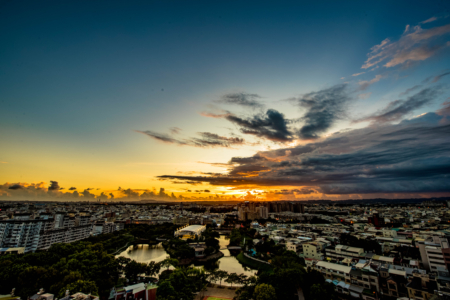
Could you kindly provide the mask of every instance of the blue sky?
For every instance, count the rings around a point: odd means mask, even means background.
[[[447,73],[450,63],[447,46],[450,3],[443,1],[380,1],[372,3],[362,1],[282,2],[195,1],[126,2],[120,1],[70,1],[27,2],[5,1],[0,10],[0,137],[3,145],[0,154],[0,182],[28,184],[55,180],[65,187],[74,185],[81,190],[94,187],[107,191],[117,190],[117,186],[142,190],[163,188],[185,195],[190,185],[158,180],[159,175],[173,175],[183,172],[224,172],[230,168],[196,163],[200,161],[227,163],[234,157],[249,157],[258,152],[312,142],[294,138],[286,144],[242,133],[242,128],[224,118],[205,118],[199,113],[227,111],[248,119],[271,108],[277,110],[290,120],[289,126],[300,127],[309,108],[296,102],[306,94],[323,90],[341,84],[346,84],[349,98],[340,116],[320,134],[320,139],[348,128],[358,129],[373,125],[374,118],[359,122],[354,121],[381,111],[393,101],[408,97],[400,94],[417,85],[417,92],[426,87],[425,79]],[[172,127],[181,128],[175,139],[188,139],[198,132],[208,132],[228,137],[235,135],[248,141],[242,145],[230,147],[182,146],[138,133],[142,131],[169,135]],[[440,92],[415,109],[388,121],[392,125],[420,114],[439,110],[447,97],[447,76],[439,80]],[[235,93],[257,94],[264,107],[259,109],[218,103],[224,96]],[[384,50],[385,60],[366,69],[362,68],[374,46],[387,39],[392,47]],[[212,186],[210,182],[202,182],[207,189],[215,189],[219,192],[244,194],[255,189],[261,193],[262,188],[250,185],[242,189],[230,186]],[[442,31],[425,40],[411,46],[408,38],[442,27]],[[387,62],[404,57],[414,58],[386,67]],[[399,55],[403,48],[409,56]],[[316,188],[321,197],[328,195]],[[369,82],[364,90],[362,81]]]

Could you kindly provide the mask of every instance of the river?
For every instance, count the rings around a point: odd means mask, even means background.
[[[169,256],[160,243],[155,246],[139,245],[137,249],[133,249],[133,246],[131,246],[127,249],[121,253],[116,256],[117,257],[121,256],[126,257],[141,263],[148,263],[152,261],[159,262],[163,260]],[[234,256],[231,256],[229,250],[219,250],[225,255],[217,261],[212,268],[217,268],[221,270],[227,271],[229,273],[246,274],[244,275],[250,276],[255,275],[256,271],[243,266],[240,263]],[[224,248],[228,245],[229,241],[225,235],[221,235],[219,239],[220,248]],[[222,282],[222,285],[229,285],[223,282]],[[202,268],[204,266],[196,266]]]

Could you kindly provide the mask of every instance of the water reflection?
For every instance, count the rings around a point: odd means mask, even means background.
[[[148,263],[152,261],[160,262],[169,256],[167,252],[164,249],[161,243],[154,246],[144,245],[138,245],[137,249],[133,249],[133,246],[131,246],[127,249],[115,257],[123,256],[122,257],[129,258],[137,262],[144,263]]]
[[[239,262],[234,256],[230,255],[229,250],[225,249],[229,242],[229,236],[220,235],[219,242],[222,254],[223,252],[225,256],[216,261],[211,262],[201,266],[194,266],[198,268],[203,268],[206,270],[213,270],[218,269],[226,271],[230,273],[244,274],[248,276],[256,275],[257,271],[243,266]],[[137,249],[133,249],[133,245],[115,257],[123,256],[141,263],[148,263],[152,261],[159,262],[163,260],[169,256],[160,243],[156,246],[140,245],[139,244]],[[230,285],[224,282],[223,281],[221,285]]]

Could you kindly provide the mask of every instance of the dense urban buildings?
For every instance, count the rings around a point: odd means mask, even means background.
[[[129,224],[169,224],[180,225],[173,233],[174,237],[186,240],[200,238],[208,227],[226,231],[235,228],[247,228],[255,231],[254,237],[250,244],[242,245],[246,256],[250,259],[270,264],[270,257],[257,252],[259,245],[270,242],[283,247],[303,259],[306,268],[320,272],[328,282],[334,285],[335,291],[347,299],[363,299],[367,300],[386,299],[445,299],[450,296],[450,248],[449,244],[450,230],[450,213],[447,202],[441,201],[390,204],[384,203],[367,204],[359,203],[320,202],[313,204],[286,201],[270,202],[245,201],[232,204],[191,203],[187,202],[149,204],[133,203],[61,203],[5,202],[0,204],[0,255],[11,253],[18,254],[48,249],[53,243],[70,243],[88,237],[120,230]],[[157,286],[138,285],[129,285],[137,293],[150,290],[153,298]],[[190,246],[195,248],[195,257],[205,257],[205,246],[197,243]],[[120,295],[123,291],[116,290],[114,295]]]

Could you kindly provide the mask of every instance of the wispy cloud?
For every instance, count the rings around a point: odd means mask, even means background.
[[[242,93],[230,93],[223,95],[220,99],[216,101],[217,103],[230,104],[242,106],[247,107],[258,108],[262,108],[264,105],[258,101],[261,97],[260,95],[241,92]]]
[[[229,137],[221,136],[217,134],[208,132],[202,132],[196,133],[201,137],[192,137],[184,139],[173,138],[167,134],[159,133],[146,130],[148,131],[136,131],[136,132],[144,134],[152,138],[163,142],[168,143],[174,144],[182,146],[190,146],[206,148],[209,147],[230,147],[245,144],[245,139],[238,137]]]
[[[427,88],[422,90],[416,94],[407,98],[406,100],[396,100],[389,103],[384,109],[377,113],[354,121],[355,122],[360,122],[369,121],[375,123],[379,123],[399,121],[400,120],[411,113],[415,110],[422,107],[427,104],[433,101],[440,93],[440,87],[435,87],[433,88]]]
[[[420,22],[420,24],[424,24],[433,22],[437,20],[438,18],[434,16],[424,21]]]
[[[440,80],[445,76],[449,75],[450,73],[450,72],[445,72],[445,73],[435,76],[432,81],[434,83],[438,82]]]
[[[353,76],[354,76],[354,77],[362,75],[366,73],[367,72],[359,72],[361,73],[357,73],[350,75]]]
[[[382,75],[378,74],[380,75],[376,75],[373,79],[364,81],[360,81],[358,82],[360,91],[361,90],[365,90],[371,85],[379,81],[384,77],[386,76]]]
[[[171,134],[178,134],[183,130],[180,128],[176,127],[172,127],[168,130],[170,130]]]
[[[368,58],[362,66],[363,69],[371,68],[382,62],[385,62],[384,66],[388,68],[407,63],[412,62],[425,60],[434,55],[441,49],[449,45],[448,41],[442,37],[450,33],[450,24],[445,25],[428,29],[424,29],[419,25],[412,27],[407,25],[405,30],[400,39],[396,41],[392,41],[388,38],[384,40],[378,45],[373,46],[368,54]],[[430,23],[436,19],[431,18],[421,23]]]
[[[372,92],[370,92],[366,93],[358,94],[358,98],[362,100],[369,98],[371,96]]]
[[[422,87],[422,85],[416,85],[412,87],[407,89],[403,92],[398,95],[400,96],[406,95]]]

